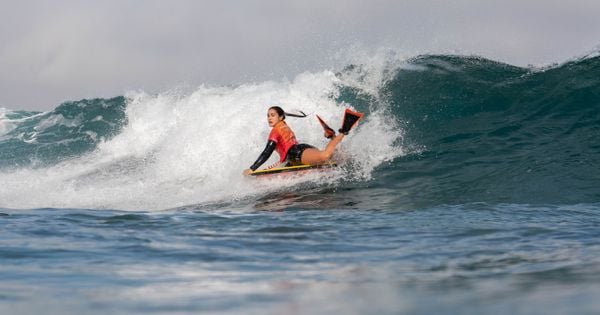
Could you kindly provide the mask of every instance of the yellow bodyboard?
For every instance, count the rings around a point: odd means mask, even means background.
[[[274,174],[300,171],[316,169],[320,169],[336,167],[338,165],[334,162],[324,164],[316,165],[299,165],[295,166],[277,167],[276,168],[256,170],[248,174],[252,176],[257,176]]]

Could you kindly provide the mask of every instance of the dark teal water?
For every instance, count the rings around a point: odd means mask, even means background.
[[[65,103],[48,113],[5,112],[0,142],[0,310],[2,314],[137,314],[145,313],[291,314],[596,314],[600,307],[596,298],[600,292],[600,190],[596,187],[600,174],[600,57],[589,57],[542,69],[524,69],[481,58],[457,56],[422,56],[386,69],[387,76],[374,91],[341,84],[334,100],[348,102],[368,115],[353,135],[366,147],[394,133],[380,128],[378,117],[392,118],[402,137],[390,137],[401,153],[388,160],[378,159],[376,150],[354,156],[342,163],[345,172],[365,171],[368,176],[343,176],[334,180],[301,182],[274,188],[225,174],[222,179],[194,172],[194,164],[185,164],[190,154],[197,163],[203,160],[178,144],[188,134],[159,128],[169,123],[176,130],[185,129],[186,120],[160,120],[167,115],[148,102],[141,107],[126,97]],[[148,145],[140,134],[165,134],[163,141],[138,155],[135,148]],[[362,73],[362,66],[353,66],[337,74]],[[181,179],[173,182],[161,165],[166,165]],[[372,170],[356,160],[356,156],[375,164]],[[243,166],[249,157],[233,152]],[[189,193],[192,178],[200,190]],[[204,139],[217,151],[220,143]],[[176,164],[188,173],[178,176]],[[177,105],[176,111],[185,113],[186,107]],[[134,146],[122,139],[138,139]],[[164,161],[166,155],[178,158]]]
[[[15,111],[6,113],[3,122],[6,126],[4,134],[0,134],[0,167],[8,167],[52,164],[65,159],[75,157],[94,149],[98,143],[117,134],[126,122],[125,110],[126,106],[126,100],[123,96],[110,99],[97,99],[63,103],[53,110],[43,113],[37,112]]]
[[[213,313],[274,314],[278,313],[421,314],[441,313],[472,314],[520,313],[525,314],[596,313],[600,263],[598,203],[566,206],[541,206],[506,204],[483,204],[444,205],[407,211],[370,209],[370,201],[347,205],[333,199],[325,208],[303,206],[291,200],[276,198],[280,202],[289,202],[281,212],[251,210],[253,205],[230,205],[219,210],[213,207],[184,209],[157,213],[106,211],[75,209],[3,210],[0,217],[3,226],[0,253],[2,258],[0,303],[3,313],[118,313]],[[312,198],[331,199],[332,192],[314,191]],[[357,191],[347,190],[334,194],[341,200]]]

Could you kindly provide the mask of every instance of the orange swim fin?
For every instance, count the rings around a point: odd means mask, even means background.
[[[329,139],[333,138],[335,135],[335,131],[330,127],[317,115],[316,116],[323,128],[325,132],[325,137]]]
[[[339,132],[345,134],[346,136],[349,132],[358,122],[364,115],[363,113],[353,111],[349,109],[346,109],[344,115],[343,123],[342,126],[339,130]]]

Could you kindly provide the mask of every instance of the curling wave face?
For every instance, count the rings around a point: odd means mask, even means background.
[[[339,72],[304,73],[289,81],[248,84],[235,87],[200,87],[190,93],[168,92],[154,95],[134,91],[122,97],[65,103],[46,113],[4,111],[0,113],[0,181],[7,184],[0,189],[0,206],[13,208],[66,207],[133,209],[159,209],[244,199],[304,185],[342,187],[366,186],[384,196],[385,204],[372,207],[406,208],[475,202],[508,203],[564,203],[597,202],[600,198],[596,185],[600,172],[600,57],[593,56],[542,69],[521,68],[482,58],[440,55],[418,57],[408,60],[351,65]],[[301,110],[311,115],[318,114],[333,127],[338,127],[344,107],[349,104],[367,116],[344,142],[336,157],[343,167],[329,175],[256,182],[240,176],[242,170],[250,165],[263,148],[269,131],[265,117],[268,106],[279,105],[288,111]],[[322,147],[326,144],[318,120],[311,118],[288,120],[300,141]]]
[[[600,74],[600,56],[583,58],[545,69],[524,69],[480,58],[449,56],[428,56],[412,60],[412,69],[401,69],[382,89],[389,97],[395,115],[406,120],[406,137],[425,148],[421,154],[402,157],[376,175],[378,185],[402,192],[405,203],[429,204],[456,204],[468,202],[543,203],[563,204],[599,201],[600,194],[595,187],[596,179],[600,177]]]

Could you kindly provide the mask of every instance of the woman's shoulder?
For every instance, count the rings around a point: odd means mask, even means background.
[[[270,136],[275,136],[275,135],[279,136],[292,132],[290,127],[283,121],[281,121],[274,125],[270,133]]]
[[[281,121],[279,122],[273,126],[272,131],[280,131],[288,129],[290,129],[289,127],[285,121]]]

